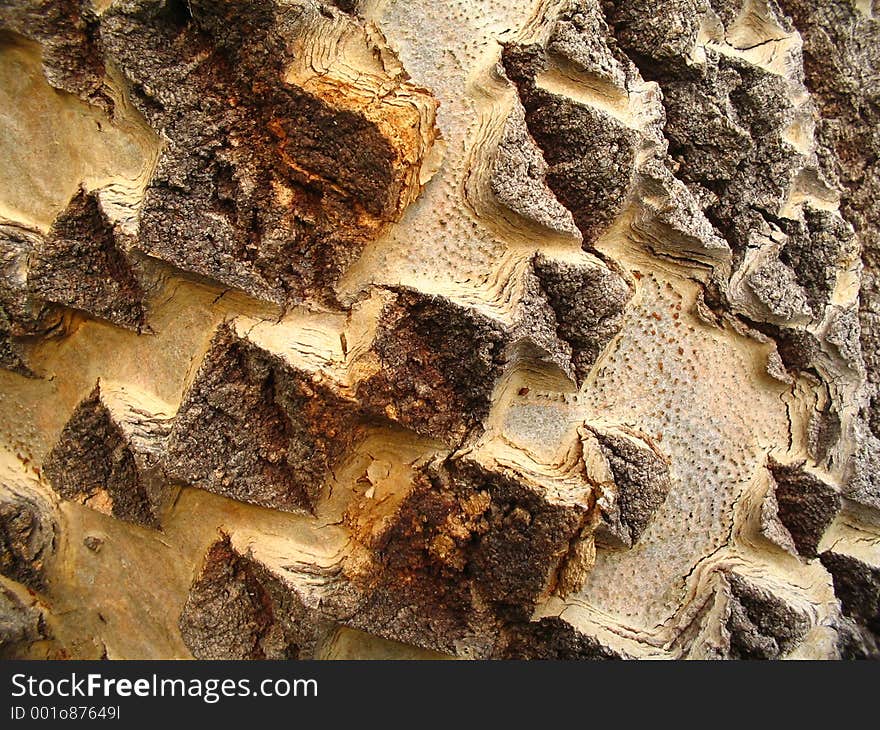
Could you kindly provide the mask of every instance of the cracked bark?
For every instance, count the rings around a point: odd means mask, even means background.
[[[29,657],[325,658],[343,656],[598,659],[877,658],[880,527],[877,300],[880,25],[876,9],[850,0],[568,0],[558,3],[468,3],[461,18],[437,20],[432,3],[251,0],[229,5],[193,0],[13,0],[0,7],[0,147],[7,162],[0,174],[0,389],[0,654]]]

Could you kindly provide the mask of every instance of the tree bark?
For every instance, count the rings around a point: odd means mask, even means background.
[[[880,294],[880,5],[869,0],[518,0],[477,2],[265,0],[9,0],[0,4],[0,647],[3,657],[74,658],[876,658],[880,655]]]

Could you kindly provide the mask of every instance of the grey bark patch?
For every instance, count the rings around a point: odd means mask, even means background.
[[[853,436],[856,446],[855,451],[850,458],[846,482],[843,488],[843,495],[858,503],[876,509],[880,509],[880,441],[869,428],[869,424],[858,420],[854,425]]]
[[[580,235],[569,211],[561,205],[547,185],[546,178],[548,167],[539,148],[528,132],[522,107],[517,102],[509,114],[492,164],[489,181],[491,191],[497,200],[512,211],[549,229],[563,234]]]
[[[777,345],[777,349],[783,363],[788,369],[798,371],[807,369],[813,366],[821,352],[821,344],[815,336],[808,331],[792,328],[780,327],[774,333]]]
[[[111,392],[100,381],[88,397],[79,404],[64,427],[58,441],[46,458],[43,470],[51,485],[60,496],[117,518],[159,530],[162,513],[172,494],[158,461],[171,426],[167,419],[146,412],[125,401],[125,393]]]
[[[607,462],[613,481],[614,498],[612,506],[601,510],[602,519],[596,530],[597,545],[610,548],[632,548],[647,528],[655,512],[664,502],[671,487],[668,461],[651,442],[626,431],[600,428],[587,424],[585,430],[594,436]]]
[[[616,37],[627,52],[640,61],[645,73],[653,67],[669,71],[685,66],[685,59],[696,42],[702,16],[706,9],[705,0],[632,0],[624,2],[605,3],[605,10]]]
[[[40,590],[45,586],[46,564],[54,552],[58,526],[51,504],[35,490],[27,490],[13,484],[0,484],[0,574],[35,590]]]
[[[793,556],[798,556],[798,549],[791,534],[780,518],[779,513],[779,504],[777,500],[775,483],[768,490],[762,501],[759,519],[759,530],[764,537]]]
[[[791,268],[778,259],[771,259],[764,262],[748,274],[747,283],[751,290],[766,307],[771,316],[787,321],[811,318],[813,314],[808,294],[798,283],[796,274]]]
[[[858,558],[832,549],[823,553],[819,556],[823,566],[831,573],[835,594],[840,602],[843,614],[868,631],[874,642],[880,641],[880,568],[869,564]]]
[[[699,199],[688,187],[671,172],[672,160],[658,157],[647,161],[638,168],[638,181],[637,210],[631,225],[636,236],[644,241],[655,254],[672,256],[680,259],[717,266],[728,267],[731,254],[729,245],[718,233],[706,217]]]
[[[420,434],[454,443],[478,426],[488,414],[492,392],[507,362],[505,350],[512,340],[509,328],[470,307],[460,305],[445,297],[425,294],[409,289],[400,289],[382,311],[376,335],[370,349],[379,362],[379,371],[361,381],[356,386],[357,398],[367,412],[390,419]]]
[[[803,205],[804,221],[782,221],[787,238],[780,253],[780,260],[794,271],[799,285],[806,291],[814,313],[819,314],[829,302],[839,273],[843,267],[844,260],[857,256],[858,245],[851,227],[837,214],[816,209],[809,205]]]
[[[749,63],[706,49],[707,61],[698,67],[687,68],[683,58],[675,62],[664,56],[653,70],[643,58],[640,70],[649,78],[656,78],[662,87],[666,121],[664,131],[677,175],[701,201],[707,217],[724,236],[734,253],[734,264],[741,261],[753,233],[775,220],[804,161],[785,139],[784,134],[795,113],[787,80]],[[632,27],[618,34],[625,48],[635,37]],[[687,11],[690,22],[696,22],[692,7]],[[665,17],[660,27],[672,28]],[[643,20],[635,23],[646,33]]]
[[[546,617],[537,621],[513,625],[503,632],[493,658],[523,660],[618,660],[630,658],[627,654],[602,642],[597,638],[581,632],[563,619],[555,617]]]
[[[357,421],[358,405],[311,378],[312,374],[297,368],[235,333],[233,325],[225,324],[219,328],[193,382],[184,397],[173,426],[164,460],[169,476],[199,488],[242,501],[286,511],[314,511],[334,458],[358,437]]]
[[[824,533],[841,508],[841,496],[835,488],[797,465],[784,465],[771,460],[768,466],[774,482],[773,489],[777,505],[777,514],[780,521],[790,535],[799,554],[809,559],[817,557],[819,544]]]
[[[507,74],[517,87],[524,108],[528,130],[541,149],[547,165],[546,182],[560,203],[568,209],[583,237],[583,246],[588,249],[622,210],[633,182],[635,173],[635,155],[638,142],[638,134],[604,112],[568,98],[545,91],[537,86],[535,78],[545,64],[543,48],[509,45],[503,50],[502,61]]]
[[[205,660],[310,659],[321,636],[326,632],[328,624],[303,604],[258,562],[236,550],[226,535],[208,548],[201,570],[192,585],[179,620],[179,625],[184,642],[196,658]]]
[[[510,313],[514,323],[510,331],[511,346],[507,347],[511,359],[519,362],[530,361],[556,366],[574,383],[579,383],[579,377],[573,365],[574,348],[560,334],[559,321],[550,298],[549,292],[544,289],[533,263],[523,273],[521,294]],[[590,269],[589,264],[583,261],[561,265],[562,267],[571,266],[576,269]]]
[[[29,340],[45,335],[58,323],[59,317],[53,306],[34,298],[28,286],[27,274],[29,257],[43,239],[40,233],[20,225],[4,222],[0,227],[0,367],[29,376],[34,374],[29,365],[26,349]]]
[[[603,16],[599,3],[595,0],[582,1],[573,4],[561,12],[548,38],[547,47],[548,52],[561,58],[578,71],[601,79],[622,88],[626,87],[627,73],[632,63],[609,46],[610,30]]]
[[[146,324],[145,293],[136,271],[117,239],[113,226],[102,210],[96,193],[80,189],[65,209],[55,220],[49,233],[34,249],[28,273],[28,287],[35,296],[62,305],[75,308],[128,329],[140,331]]]
[[[724,629],[729,641],[725,658],[740,659],[777,659],[790,652],[806,634],[811,625],[809,618],[805,612],[774,593],[767,587],[760,586],[736,572],[724,572],[720,588],[728,599],[724,619]]]
[[[827,459],[831,449],[841,438],[841,419],[833,404],[829,403],[820,411],[815,411],[811,417],[808,429],[808,446],[810,455],[818,464]]]
[[[623,208],[633,180],[637,135],[605,113],[545,92],[536,91],[530,94],[526,103],[528,124],[548,163],[547,182],[562,204],[568,208],[583,236],[585,247],[589,247],[613,221]]]
[[[852,619],[841,615],[832,625],[837,634],[836,647],[840,659],[853,660],[880,659],[880,636]]]
[[[857,306],[855,304],[842,307],[832,306],[830,313],[826,341],[835,347],[840,357],[849,368],[863,377],[864,365],[860,342],[860,327]]]
[[[632,295],[632,291],[621,275],[602,265],[589,265],[556,260],[539,253],[533,258],[533,267],[556,318],[558,336],[572,347],[572,364],[578,385],[583,383],[598,357],[610,341],[621,329],[624,319],[624,311]]]
[[[48,638],[48,633],[45,626],[42,612],[37,605],[24,603],[18,595],[0,584],[0,658],[15,658],[15,652],[35,642]]]

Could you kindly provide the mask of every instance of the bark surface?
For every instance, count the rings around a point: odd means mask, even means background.
[[[880,654],[880,11],[876,0],[363,0],[6,0],[0,3],[0,523],[0,656],[47,658],[413,658],[702,659],[877,658]]]

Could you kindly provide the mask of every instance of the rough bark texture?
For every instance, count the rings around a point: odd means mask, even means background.
[[[78,405],[44,463],[43,470],[47,481],[60,496],[121,519],[157,528],[172,491],[160,462],[170,428],[167,408],[162,410],[123,387],[116,388],[99,382],[89,396]]]
[[[880,7],[864,0],[577,0],[486,2],[265,0],[8,0],[0,4],[0,566],[0,655],[21,657],[388,658],[682,659],[877,658],[880,654],[880,303]]]

